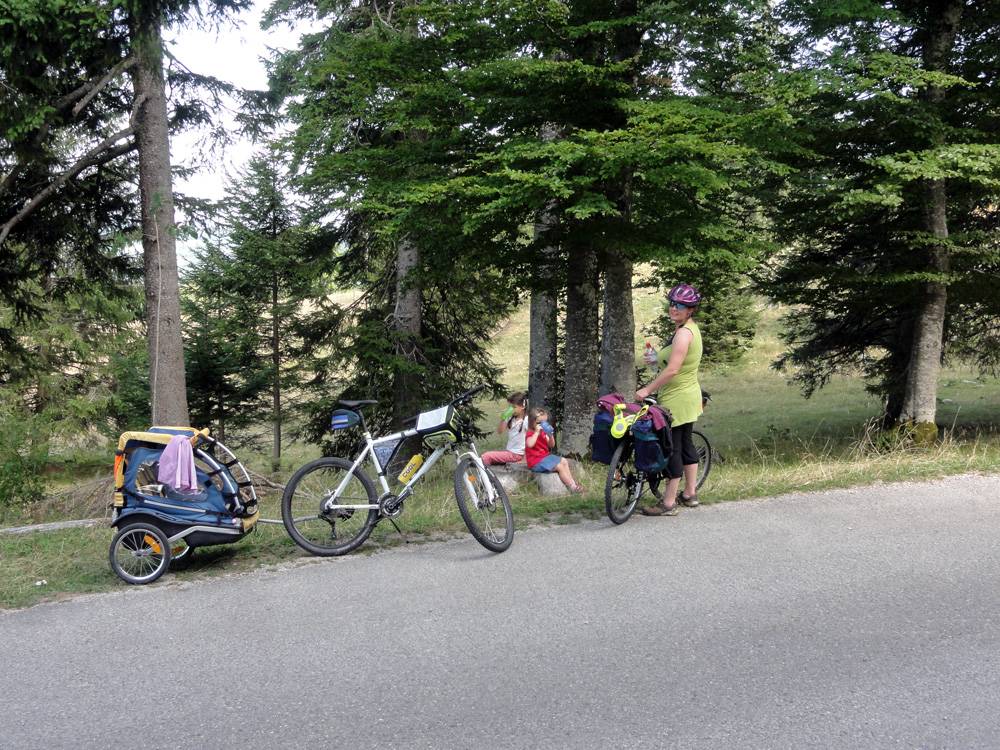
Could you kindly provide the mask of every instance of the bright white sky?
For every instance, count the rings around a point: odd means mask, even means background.
[[[195,73],[211,75],[244,88],[263,89],[267,87],[267,76],[263,60],[270,55],[269,49],[289,49],[296,46],[301,32],[281,27],[266,31],[260,30],[260,19],[270,3],[266,0],[258,0],[252,10],[241,15],[238,24],[230,24],[216,31],[206,31],[195,28],[181,28],[168,33],[166,40],[173,54]],[[177,186],[180,191],[197,197],[218,198],[222,196],[226,170],[232,171],[245,163],[254,148],[248,141],[241,141],[218,156],[215,164],[201,170],[197,176]],[[196,160],[198,140],[205,134],[190,132],[174,138],[171,143],[172,161],[178,165],[192,165]],[[220,113],[223,118],[228,113]]]
[[[270,56],[271,49],[291,49],[296,47],[303,29],[291,30],[284,26],[264,31],[260,29],[260,20],[270,0],[258,0],[252,9],[239,17],[239,23],[227,25],[219,30],[205,31],[195,28],[181,28],[165,33],[166,40],[173,55],[194,72],[214,76],[243,88],[262,89],[267,88],[267,76],[263,59]],[[242,139],[217,154],[191,178],[178,181],[174,188],[179,192],[197,198],[216,199],[223,197],[227,174],[234,174],[247,162],[254,149],[254,144]],[[174,165],[190,166],[198,162],[198,142],[205,133],[189,132],[173,138],[171,142],[171,158]],[[190,248],[186,242],[178,247],[181,263],[185,261]],[[224,112],[218,116],[226,119],[229,115]]]

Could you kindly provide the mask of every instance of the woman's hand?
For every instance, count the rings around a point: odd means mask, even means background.
[[[638,403],[639,402],[648,397],[650,393],[650,389],[647,387],[636,390],[635,399]]]

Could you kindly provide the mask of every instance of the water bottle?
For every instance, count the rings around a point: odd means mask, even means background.
[[[658,365],[658,352],[647,339],[643,357],[646,364],[654,373],[658,373],[659,368]]]
[[[554,435],[554,428],[546,421],[542,421],[540,424],[541,429],[548,435]]]
[[[423,463],[423,457],[420,453],[416,453],[410,460],[402,471],[398,476],[398,481],[402,484],[406,484],[416,473]]]

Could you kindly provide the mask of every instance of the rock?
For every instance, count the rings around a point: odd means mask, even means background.
[[[554,472],[548,473],[538,473],[533,475],[540,494],[544,497],[555,497],[564,496],[570,494],[569,490],[563,483],[558,474]],[[581,475],[581,467],[579,462],[574,459],[567,459],[569,463],[574,478],[579,482]]]
[[[533,479],[540,494],[545,497],[555,497],[567,495],[569,491],[556,473],[535,473],[528,469],[526,464],[522,462],[515,464],[499,465],[490,467],[508,494],[514,493],[520,486]],[[569,459],[573,476],[579,481],[581,474],[581,467],[578,461]]]
[[[509,495],[515,492],[519,486],[525,483],[531,479],[532,475],[524,462],[514,464],[498,465],[489,467],[497,477],[504,489]]]
[[[569,491],[556,473],[540,473],[535,475],[535,481],[539,491],[543,497],[555,497],[569,494]]]

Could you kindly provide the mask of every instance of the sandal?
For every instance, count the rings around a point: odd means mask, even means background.
[[[644,506],[640,508],[640,513],[649,516],[678,516],[679,510],[677,503],[669,507],[666,506],[661,503],[650,506]]]
[[[677,498],[677,502],[685,506],[690,508],[699,506],[699,501],[696,494],[689,497],[685,496],[683,492],[679,492]]]

